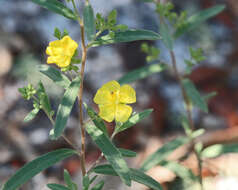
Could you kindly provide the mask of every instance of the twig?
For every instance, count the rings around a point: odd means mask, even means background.
[[[189,125],[192,131],[194,131],[195,127],[194,128],[194,123],[192,117],[192,107],[189,99],[186,93],[185,88],[182,82],[183,78],[180,75],[177,68],[176,58],[173,50],[171,50],[169,51],[172,62],[173,69],[175,74],[176,78],[177,79],[181,89],[183,98],[184,99],[186,112],[189,123]],[[203,186],[202,173],[202,160],[200,159],[200,155],[194,150],[196,156],[198,161],[199,175],[199,179],[201,190],[205,189],[204,188]],[[164,24],[166,24],[162,15],[159,15],[160,22]],[[194,148],[194,140],[191,140],[191,142]]]
[[[81,31],[81,38],[82,56],[82,62],[80,74],[81,80],[80,88],[78,96],[79,104],[79,117],[81,129],[81,164],[83,177],[86,173],[85,164],[85,131],[83,119],[83,99],[82,101],[83,95],[83,90],[84,74],[85,66],[87,55],[87,48],[85,42],[84,29],[84,25],[83,21],[79,20]]]

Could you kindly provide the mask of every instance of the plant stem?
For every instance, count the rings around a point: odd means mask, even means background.
[[[185,103],[185,107],[189,123],[190,126],[192,131],[194,130],[194,125],[192,117],[192,113],[190,112],[192,112],[190,102],[185,90],[184,85],[182,83],[182,78],[179,73],[177,67],[176,60],[175,56],[174,51],[171,50],[170,52],[170,56],[172,61],[173,69],[175,73],[175,75],[179,83],[182,93],[183,98]]]
[[[169,50],[170,57],[172,61],[172,64],[176,79],[177,79],[181,89],[183,98],[184,99],[186,112],[189,123],[189,125],[192,131],[196,130],[195,129],[194,123],[192,117],[192,107],[189,99],[185,90],[185,88],[182,81],[183,79],[183,78],[179,73],[177,67],[176,58],[173,50]],[[205,189],[203,188],[202,171],[202,162],[200,158],[200,155],[194,150],[198,163],[199,175],[199,179],[201,190]],[[162,15],[159,15],[160,22],[164,24],[166,24]],[[193,139],[191,141],[194,148],[194,143]]]
[[[202,175],[202,161],[198,152],[196,150],[194,151],[198,162],[198,172],[199,176],[198,174],[199,178],[199,181],[201,189],[202,190],[204,190],[203,182]]]
[[[87,48],[85,42],[84,28],[84,24],[83,21],[79,20],[81,32],[81,38],[82,56],[82,62],[80,74],[81,80],[80,88],[78,96],[79,104],[79,117],[81,129],[81,163],[83,177],[86,173],[85,164],[85,131],[83,119],[83,91],[84,73],[85,67],[87,55]]]
[[[175,75],[179,83],[182,93],[183,98],[185,103],[185,107],[189,123],[191,129],[193,132],[195,128],[194,125],[192,117],[192,112],[190,102],[185,90],[184,86],[182,82],[182,78],[179,73],[177,67],[175,55],[173,50],[170,50],[170,56],[172,61],[173,69],[175,73]],[[199,154],[197,154],[196,150],[194,150],[198,163],[199,177],[199,181],[201,189],[201,190],[205,189],[203,188],[202,171],[202,162]],[[192,143],[194,147],[194,143],[192,139]]]
[[[85,66],[87,55],[87,47],[85,43],[84,26],[84,24],[79,15],[79,13],[76,7],[74,0],[71,0],[74,7],[74,11],[77,13],[78,17],[78,23],[80,24],[81,38],[82,57],[81,71],[80,72],[81,82],[79,91],[78,95],[79,107],[79,115],[81,134],[81,155],[80,159],[82,175],[85,176],[86,172],[85,163],[85,132],[83,118],[83,90],[84,74]],[[88,3],[88,1],[85,2]]]

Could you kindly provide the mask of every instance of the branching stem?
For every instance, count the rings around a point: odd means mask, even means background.
[[[172,65],[175,75],[176,78],[180,86],[182,93],[183,98],[185,105],[186,112],[189,123],[189,124],[191,131],[194,131],[195,129],[194,123],[192,117],[192,108],[191,103],[187,94],[185,90],[185,88],[183,84],[183,78],[179,73],[177,67],[176,59],[175,54],[173,50],[169,50],[170,57],[172,61]],[[199,179],[201,190],[205,189],[204,188],[203,186],[202,173],[202,160],[200,159],[200,155],[197,153],[195,149],[193,148],[198,162],[199,175]],[[164,19],[163,15],[159,15],[160,22],[164,24],[166,24],[164,20]],[[191,142],[193,146],[194,147],[194,141],[192,140]],[[159,1],[156,3],[160,3]]]

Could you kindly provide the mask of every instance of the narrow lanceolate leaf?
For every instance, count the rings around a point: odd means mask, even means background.
[[[136,157],[137,153],[133,151],[127,149],[119,148],[119,150],[123,157]]]
[[[40,105],[41,105],[43,110],[45,111],[47,115],[51,115],[52,111],[51,106],[48,95],[47,94],[44,87],[43,83],[40,81],[38,85],[37,95],[38,95],[40,101]]]
[[[87,4],[84,8],[83,13],[83,17],[85,30],[87,37],[88,41],[92,41],[94,39],[96,32],[95,21],[94,17],[94,13],[93,9],[90,4]]]
[[[182,179],[187,180],[197,181],[198,180],[197,178],[191,170],[180,164],[176,162],[172,161],[165,160],[163,161],[159,164],[159,165],[164,167],[172,171],[173,172]]]
[[[47,187],[52,190],[72,190],[62,185],[58,184],[47,184]]]
[[[158,73],[166,69],[166,65],[164,64],[150,64],[150,65],[142,67],[138,69],[132,71],[128,73],[119,79],[118,81],[121,85],[123,84],[127,84],[135,81],[141,79],[145,78],[155,73]]]
[[[55,127],[54,125],[53,133],[51,137],[52,139],[56,139],[60,137],[64,130],[66,126],[67,121],[77,96],[80,86],[80,78],[78,77],[75,79],[74,79],[70,85],[66,90],[63,97],[58,109],[56,117]]]
[[[69,189],[70,190],[77,190],[77,186],[72,180],[70,175],[67,170],[64,170],[64,180],[67,185],[67,186]]]
[[[125,184],[129,186],[131,185],[131,181],[129,171],[129,167],[128,169],[127,165],[120,152],[105,134],[93,124],[91,124],[86,126],[86,130],[103,153],[108,161],[113,167],[116,172],[120,177]]]
[[[63,16],[70,19],[77,20],[77,15],[75,15],[75,14],[72,10],[68,8],[63,4],[60,1],[56,0],[30,0],[37,4],[47,9]]]
[[[92,43],[91,46],[94,47],[102,45],[117,43],[124,42],[129,42],[141,40],[157,40],[161,39],[161,36],[159,34],[152,31],[146,30],[134,30],[130,29],[132,30],[114,32],[116,33],[115,34],[114,36],[106,35],[99,38]]]
[[[154,0],[139,0],[146,3],[154,2]]]
[[[174,49],[173,48],[173,39],[171,33],[170,35],[170,31],[166,23],[162,22],[160,24],[160,31],[162,38],[162,40],[165,46],[170,50]]]
[[[30,162],[25,165],[14,174],[6,183],[3,188],[3,190],[15,190],[25,183],[33,177],[42,171],[53,165],[62,160],[66,158],[71,156],[76,153],[74,150],[70,149],[60,149],[43,155]]]
[[[58,85],[64,88],[66,88],[70,85],[70,81],[66,76],[56,69],[50,66],[46,65],[41,65],[37,68],[39,68],[39,71],[48,77],[54,82]]]
[[[84,177],[83,175],[83,190],[88,190],[90,185],[90,180],[88,176],[89,175],[85,175]]]
[[[37,114],[38,113],[40,109],[39,108],[35,108],[35,110],[34,108],[31,112],[30,111],[24,119],[24,122],[28,122],[34,119]]]
[[[144,185],[154,190],[162,190],[162,186],[156,181],[151,177],[147,175],[143,172],[137,169],[135,169],[131,168],[130,171],[131,176],[132,180]]]
[[[102,190],[102,189],[104,185],[104,181],[101,181],[95,185],[91,190]]]
[[[185,89],[187,95],[191,101],[193,105],[197,107],[203,111],[207,113],[208,111],[208,107],[206,102],[194,85],[189,79],[184,79],[183,78],[182,83]]]
[[[146,109],[148,110],[144,110],[144,111],[131,116],[128,120],[128,121],[124,123],[121,127],[116,128],[116,131],[117,133],[125,130],[133,126],[142,120],[150,115],[153,110],[154,109]]]
[[[232,153],[238,153],[238,144],[215,144],[217,145],[213,145],[208,147],[203,150],[201,155],[202,155],[203,158],[213,158],[219,156],[223,154]]]
[[[131,180],[132,180],[141,184],[143,184],[148,187],[154,190],[162,190],[162,188],[160,184],[152,178],[141,171],[136,169],[130,168],[130,172]],[[93,170],[95,173],[107,175],[112,175],[117,176],[117,174],[114,169],[113,169],[111,165],[98,165],[100,166],[96,166]]]
[[[85,103],[84,102],[84,107],[85,107],[89,116],[92,120],[95,125],[107,136],[108,136],[108,132],[103,120],[101,119],[103,118],[99,117],[97,113],[90,107]]]
[[[147,158],[143,163],[141,168],[139,168],[143,171],[147,171],[160,163],[164,160],[166,160],[169,155],[176,149],[181,146],[189,142],[189,139],[185,137],[179,137],[167,143],[160,148],[154,153]]]
[[[175,33],[175,37],[178,37],[185,33],[190,31],[196,28],[202,23],[211,18],[215,16],[221,12],[225,9],[225,6],[223,5],[218,5],[213,7],[212,7],[201,11],[193,15],[186,20],[188,21],[185,21],[185,24],[178,28],[176,32]]]

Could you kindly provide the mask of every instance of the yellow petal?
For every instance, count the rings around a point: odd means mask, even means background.
[[[116,107],[115,120],[119,122],[123,122],[123,123],[127,121],[129,118],[132,112],[132,108],[130,106],[123,104],[118,104]]]
[[[46,50],[46,54],[48,55],[52,55],[52,49],[49,45]]]
[[[99,111],[100,109],[99,114],[100,117],[108,122],[112,122],[114,120],[115,116],[115,106],[116,108],[115,104],[112,104],[108,105],[99,105]]]
[[[96,94],[94,98],[95,99],[93,99],[96,104],[110,104],[114,103],[112,101],[112,96],[110,92],[111,91],[100,89],[99,89]]]
[[[61,41],[59,40],[55,40],[57,41],[53,41],[49,43],[49,46],[52,47],[60,47],[61,45]]]
[[[128,104],[136,102],[136,93],[134,89],[129,85],[124,85],[120,88],[120,92],[119,94],[120,98],[120,102],[122,103],[126,103]]]
[[[61,60],[60,60],[56,63],[59,67],[63,68],[61,67],[66,67],[70,65],[71,59],[71,57],[65,56],[61,56]]]
[[[47,59],[47,63],[49,64],[56,63],[55,57],[53,56],[49,56]]]
[[[113,81],[108,82],[101,87],[101,89],[111,91],[109,92],[114,92],[118,90],[120,90],[120,85],[117,81],[113,80]]]
[[[68,36],[64,36],[61,41],[63,49],[65,50],[64,53],[65,54],[69,56],[73,56],[75,52],[76,48],[77,50],[78,44]]]

